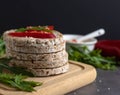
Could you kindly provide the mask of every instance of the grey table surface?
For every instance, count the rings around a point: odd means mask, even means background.
[[[96,80],[92,83],[76,90],[71,92],[65,95],[120,95],[120,67],[116,70],[112,71],[108,71],[97,69],[97,76]]]

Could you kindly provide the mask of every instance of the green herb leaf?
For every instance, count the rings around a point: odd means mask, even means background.
[[[31,91],[35,91],[33,88],[33,87],[42,85],[42,83],[41,82],[27,81],[23,81],[23,79],[27,78],[27,76],[35,76],[31,73],[29,71],[28,73],[25,69],[18,67],[10,67],[8,64],[11,59],[9,58],[0,58],[0,82],[4,83],[8,85],[16,88],[20,90],[31,92]],[[5,69],[6,69],[12,72],[13,73],[15,74],[6,74],[2,71]],[[24,75],[28,75],[26,76],[22,76]]]
[[[68,51],[70,61],[71,60],[73,60],[81,62],[92,65],[97,68],[103,69],[106,70],[112,70],[116,69],[116,65],[118,64],[116,61],[115,57],[105,57],[101,55],[101,50],[95,49],[97,50],[90,51],[86,46],[84,47],[79,47],[79,48],[71,46],[71,47]]]
[[[23,32],[27,30],[26,28],[20,28],[15,31],[17,32]]]
[[[26,71],[25,68],[19,67],[11,67],[7,64],[10,62],[11,58],[0,58],[0,72],[3,72],[4,69],[6,69],[13,73],[18,74],[26,75],[29,76],[33,77],[34,75],[30,72]]]
[[[45,27],[48,27],[46,26],[32,26],[30,27],[24,28],[20,28],[15,31],[18,32],[24,32],[28,30],[35,30],[40,31],[53,32]]]
[[[0,57],[2,57],[5,53],[5,44],[1,35],[0,40]]]
[[[8,74],[4,73],[0,73],[0,82],[8,85],[16,88],[20,90],[31,92],[36,90],[32,87],[39,86],[43,85],[42,84],[41,82],[27,81],[23,80],[28,77],[22,75]]]

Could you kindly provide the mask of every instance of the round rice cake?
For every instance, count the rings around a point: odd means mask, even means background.
[[[8,48],[6,51],[6,53],[7,57],[11,57],[19,60],[27,60],[27,61],[31,60],[35,61],[33,60],[37,61],[35,60],[40,61],[51,61],[49,62],[56,60],[60,60],[64,58],[68,59],[68,55],[66,51],[64,50],[57,52],[51,53],[37,54],[39,53],[34,54],[36,53],[33,54],[29,53],[23,53],[9,50]]]
[[[47,38],[43,39],[41,38],[25,37],[18,37],[9,35],[9,33],[15,32],[17,30],[12,29],[14,30],[9,30],[5,32],[4,31],[3,37],[6,44],[6,47],[9,49],[20,52],[27,53],[46,53],[57,52],[62,50],[65,49],[65,42],[63,38],[63,36],[60,32],[53,30],[52,31],[52,32],[55,36],[55,38]]]
[[[59,67],[65,65],[68,61],[68,55],[67,53],[64,57],[58,60],[58,59],[53,60],[49,59],[50,60],[44,60],[46,61],[42,60],[41,61],[39,60],[40,61],[36,60],[37,61],[29,60],[20,60],[13,58],[9,63],[10,66],[14,66],[26,68],[54,68]]]
[[[69,69],[69,63],[68,63],[63,66],[56,68],[47,69],[43,69],[31,68],[27,69],[27,71],[31,71],[29,72],[33,73],[34,76],[48,76],[61,74],[67,72]]]
[[[45,46],[45,47],[37,45],[39,46],[35,47],[37,46],[23,46],[25,47],[16,46],[8,44],[6,44],[6,49],[10,49],[9,50],[23,53],[30,53],[34,54],[39,53],[39,54],[43,53],[41,54],[46,53],[51,53],[58,52],[64,50],[65,50],[65,42],[62,42],[62,43],[53,47],[49,46]]]

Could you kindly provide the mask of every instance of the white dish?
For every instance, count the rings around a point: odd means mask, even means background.
[[[82,42],[74,42],[70,41],[74,39],[77,41],[77,38],[82,37],[82,35],[72,34],[64,34],[63,37],[66,42],[66,46],[67,50],[68,50],[70,46],[80,47],[83,46],[87,46],[90,51],[92,51],[94,49],[96,42],[97,44],[97,39],[93,38]]]

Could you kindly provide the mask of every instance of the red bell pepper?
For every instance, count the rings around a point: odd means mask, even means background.
[[[97,41],[99,42],[95,45],[95,49],[101,49],[102,51],[102,55],[107,56],[114,56],[119,59],[120,59],[120,40],[100,40],[102,41]]]
[[[40,38],[44,38],[42,39],[47,38],[55,38],[55,35],[54,34],[50,32],[40,31],[32,30],[28,30],[30,31],[22,32],[15,32],[9,33],[9,35],[17,37],[29,37]]]

